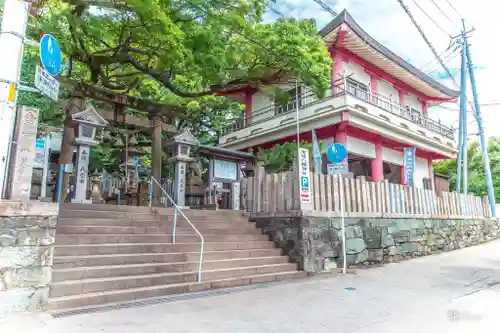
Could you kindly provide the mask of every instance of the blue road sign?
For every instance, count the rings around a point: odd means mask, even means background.
[[[62,58],[61,51],[57,41],[51,34],[46,34],[41,37],[40,43],[40,56],[41,62],[44,68],[50,75],[55,76],[59,74],[61,70]]]
[[[348,153],[346,147],[342,144],[338,143],[334,143],[329,146],[327,150],[327,158],[330,162],[335,163],[339,163],[345,160],[347,156]]]
[[[309,177],[305,176],[301,176],[301,188],[304,189],[309,189]]]

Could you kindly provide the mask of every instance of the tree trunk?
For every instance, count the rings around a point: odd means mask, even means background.
[[[162,161],[162,134],[161,117],[157,116],[152,116],[153,123],[152,144],[151,174],[159,183],[161,179]],[[160,201],[161,191],[157,184],[153,182],[152,187],[152,205],[159,205]]]
[[[85,105],[85,101],[83,97],[78,96],[74,96],[69,99],[67,107],[65,108],[64,129],[62,142],[60,155],[59,160],[59,165],[73,163],[73,157],[75,134],[75,125],[72,119],[72,114],[82,111]],[[66,199],[68,186],[69,184],[70,175],[64,172],[61,196],[63,203]],[[61,172],[60,168],[58,172]],[[59,180],[59,174],[58,176],[58,182]]]

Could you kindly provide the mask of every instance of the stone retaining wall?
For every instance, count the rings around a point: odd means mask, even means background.
[[[345,218],[347,265],[374,264],[393,262],[409,258],[462,248],[486,242],[490,240],[500,238],[500,224],[498,220],[488,219],[437,219],[407,218],[403,219],[373,218]],[[251,217],[279,246],[285,250],[293,261],[298,262],[303,270],[316,273],[327,271],[342,266],[341,220],[337,218],[313,217]]]
[[[57,211],[53,204],[38,205],[12,205],[6,208],[6,203],[0,203],[0,317],[12,312],[23,311],[31,311],[39,309],[44,305],[48,297],[48,288],[51,278],[51,274],[57,216]]]

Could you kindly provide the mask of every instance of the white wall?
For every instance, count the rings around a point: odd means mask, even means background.
[[[356,138],[348,136],[347,139],[347,147],[349,152],[370,158],[375,158],[375,145],[372,143]]]
[[[346,64],[344,62],[343,66],[343,70],[345,70],[347,75],[352,74],[351,77],[353,79],[368,86],[370,83],[370,76],[366,73],[364,68],[356,63],[351,62]]]
[[[403,165],[403,152],[391,149],[386,147],[382,147],[382,153],[383,161],[394,164],[399,166]]]
[[[409,94],[405,96],[405,105],[407,105],[416,110],[420,112],[422,112],[422,109],[421,104],[416,96],[411,94]]]
[[[389,98],[394,102],[399,103],[399,95],[398,91],[394,88],[394,85],[384,80],[378,80],[377,85],[377,93],[382,96],[388,98]]]
[[[429,178],[428,161],[425,159],[417,157],[415,163],[414,186],[418,188],[423,188],[423,179],[425,178]]]

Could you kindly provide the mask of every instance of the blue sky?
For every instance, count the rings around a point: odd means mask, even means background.
[[[373,37],[435,78],[443,77],[442,70],[422,38],[402,8],[397,0],[323,0],[337,12],[347,9],[357,22]],[[500,30],[500,21],[497,16],[500,11],[500,1],[486,0],[448,0],[466,19],[466,26],[476,28],[470,38],[471,50],[474,64],[477,68],[476,75],[478,89],[481,103],[489,104],[500,101],[497,85],[500,67],[496,58],[497,46],[491,39],[495,38],[494,33]],[[450,20],[434,6],[431,0],[415,0],[443,29],[445,33],[433,23],[411,0],[404,1],[439,53],[443,52],[449,45],[449,34],[456,35],[460,32],[461,18],[445,0],[434,0],[450,19]],[[286,16],[298,18],[315,18],[319,29],[328,23],[333,17],[312,0],[276,0],[275,8]],[[487,135],[498,135],[492,126],[498,118],[495,113],[500,111],[500,106],[482,106],[482,111]],[[458,112],[440,108],[434,108],[430,111],[433,118],[439,118],[445,123],[458,126]],[[460,57],[458,52],[445,52],[443,56],[451,70],[460,68]],[[469,134],[477,133],[476,123],[469,125]],[[445,79],[440,81],[454,88],[451,80]],[[267,16],[270,20],[278,15],[271,12]],[[469,114],[469,122],[473,121],[472,114]],[[454,103],[449,108],[459,108]]]

